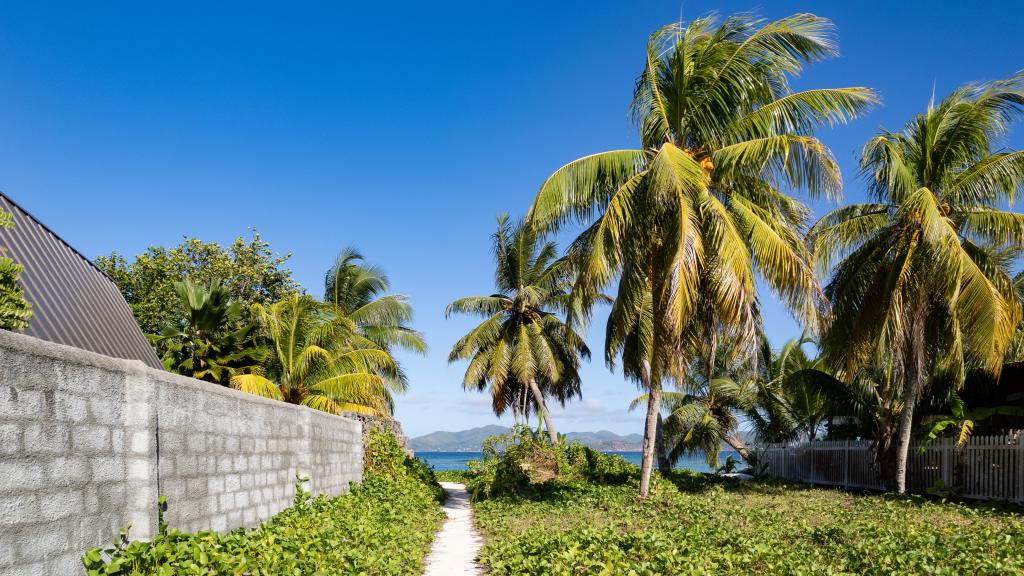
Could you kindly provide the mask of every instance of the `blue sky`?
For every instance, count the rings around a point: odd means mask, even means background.
[[[562,164],[586,153],[630,146],[637,140],[625,114],[648,32],[668,22],[715,12],[757,11],[768,18],[809,11],[835,20],[842,56],[807,69],[797,87],[864,85],[878,89],[885,104],[854,124],[820,133],[845,169],[847,202],[862,198],[853,160],[863,141],[880,126],[895,128],[926,106],[933,88],[940,96],[961,83],[1002,77],[1024,67],[1018,31],[1024,26],[1024,4],[1017,2],[634,2],[589,2],[291,3],[4,3],[0,8],[0,187],[86,255],[141,253],[147,245],[174,244],[185,235],[226,243],[255,225],[276,251],[294,253],[290,263],[299,282],[318,295],[321,276],[341,246],[354,245],[389,272],[395,290],[410,295],[417,309],[416,326],[428,335],[430,355],[404,358],[412,390],[399,400],[397,413],[410,435],[494,423],[487,397],[461,391],[461,366],[446,365],[448,347],[472,324],[470,319],[444,320],[444,306],[457,296],[492,292],[488,239],[499,211],[522,215],[543,178]],[[641,415],[624,411],[635,389],[604,367],[599,355],[584,371],[584,399],[555,414],[562,430],[640,431]],[[765,293],[766,328],[775,343],[799,334],[799,329]],[[600,351],[601,318],[587,340]],[[1021,147],[1020,130],[1008,144]]]

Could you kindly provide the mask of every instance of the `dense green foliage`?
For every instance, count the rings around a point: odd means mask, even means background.
[[[227,290],[220,281],[215,279],[209,286],[198,285],[186,280],[174,284],[174,290],[182,310],[186,313],[185,318],[162,328],[158,336],[152,337],[164,350],[162,360],[166,369],[173,372],[227,386],[233,376],[256,371],[267,355],[267,351],[255,343],[252,323],[244,320],[241,305],[236,301],[231,300]]]
[[[399,375],[397,363],[390,353],[360,335],[357,327],[350,318],[338,314],[335,306],[323,303],[310,296],[297,294],[268,306],[257,305],[253,307],[262,337],[272,352],[261,372],[235,375],[231,380],[231,386],[249,393],[307,406],[331,413],[346,411],[389,416],[393,410],[393,391],[404,391],[404,380]]]
[[[32,306],[25,298],[23,289],[19,283],[19,276],[24,270],[23,266],[17,264],[10,258],[3,255],[3,248],[0,246],[0,329],[21,330],[27,327],[32,315]],[[14,226],[12,215],[4,210],[0,209],[0,228],[10,228]]]
[[[767,483],[743,483],[690,473],[673,473],[674,483],[656,476],[648,500],[637,499],[638,478],[635,469],[627,483],[609,486],[582,480],[554,480],[525,496],[502,496],[474,503],[477,523],[487,540],[480,559],[493,576],[530,574],[534,575],[791,574],[901,575],[924,574],[1011,574],[1024,572],[1024,525],[1019,514],[988,507],[848,493]]]
[[[473,471],[465,470],[444,470],[442,471],[435,471],[435,475],[438,481],[442,481],[458,483],[462,483],[464,484],[474,477]]]
[[[240,303],[245,312],[252,304],[267,304],[282,299],[298,289],[289,269],[284,267],[290,255],[273,254],[266,242],[255,231],[248,241],[240,237],[227,247],[214,242],[204,242],[195,238],[187,238],[180,244],[171,248],[152,246],[129,263],[124,256],[115,252],[95,259],[95,264],[113,280],[130,306],[136,319],[145,334],[156,334],[167,325],[185,321],[185,312],[179,305],[174,289],[174,282],[186,280],[202,285],[208,285],[217,278],[223,281],[232,299]]]
[[[467,489],[475,501],[498,496],[535,494],[555,479],[580,479],[599,482],[623,482],[636,468],[619,456],[602,453],[578,443],[566,444],[563,437],[555,444],[550,444],[524,427],[520,427],[505,434],[487,438],[482,445],[482,461],[470,462],[471,472],[463,476]]]
[[[224,535],[208,531],[190,534],[171,529],[147,542],[137,541],[107,549],[110,559],[104,560],[100,548],[88,551],[83,560],[89,576],[170,576],[227,574],[257,576],[306,575],[311,576],[420,574],[422,563],[443,515],[438,504],[441,497],[431,472],[422,462],[407,458],[394,438],[377,435],[370,446],[380,452],[368,456],[388,473],[367,472],[362,483],[343,496],[335,498],[312,497],[300,489],[295,504],[254,530],[239,529]]]
[[[96,259],[96,264],[117,284],[144,331],[151,334],[168,370],[234,387],[261,396],[302,404],[333,413],[349,411],[388,416],[393,410],[393,393],[406,390],[406,376],[391,353],[395,348],[420,352],[427,350],[421,334],[409,327],[413,310],[405,295],[388,294],[388,278],[353,249],[343,249],[325,276],[325,301],[301,293],[284,265],[290,255],[282,256],[273,253],[256,232],[248,242],[239,237],[229,248],[189,238],[174,248],[151,247],[130,264],[118,253]]]

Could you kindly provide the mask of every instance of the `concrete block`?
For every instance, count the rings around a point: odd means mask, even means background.
[[[202,434],[193,434],[188,437],[187,444],[188,451],[197,453],[206,451],[206,436]]]
[[[16,495],[0,495],[0,516],[3,520],[3,525],[8,527],[16,525],[37,522],[39,519],[38,497],[33,494],[18,494]],[[8,529],[0,532],[0,534],[7,532]]]
[[[132,458],[127,461],[127,477],[131,480],[146,480],[150,478],[151,472],[151,461],[145,458]]]
[[[87,459],[83,457],[59,456],[47,460],[45,465],[47,484],[54,487],[80,485],[91,480],[91,470]]]
[[[125,464],[123,458],[116,456],[99,456],[90,459],[90,465],[92,472],[93,481],[100,483],[122,480],[125,478]]]
[[[25,451],[27,455],[40,454],[57,454],[66,453],[70,446],[70,428],[65,424],[46,419],[41,422],[32,423],[24,428],[24,439]]]
[[[208,479],[207,489],[210,494],[222,494],[225,490],[225,481],[223,477],[219,476],[213,476]]]
[[[146,430],[136,430],[131,433],[130,450],[133,454],[146,454],[150,452],[150,444],[151,434]]]
[[[119,454],[125,452],[125,435],[123,430],[119,428],[111,428],[111,445],[113,452]]]
[[[4,576],[39,576],[47,574],[54,574],[55,576],[60,573],[47,572],[47,562],[34,562],[30,564],[26,564],[19,562],[18,565],[7,568],[3,571]]]
[[[50,574],[65,574],[69,575],[77,573],[83,569],[81,558],[82,553],[70,552],[58,555],[50,560],[47,567]]]
[[[40,519],[48,521],[57,520],[81,513],[83,508],[83,496],[80,491],[70,490],[48,492],[42,495],[39,500],[40,515]]]
[[[96,423],[108,425],[119,425],[124,421],[125,415],[124,413],[125,405],[122,398],[111,398],[109,394],[90,397],[88,403],[88,412],[92,421]]]
[[[8,422],[10,423],[0,423],[0,455],[10,455],[20,453],[23,449],[21,426],[17,424]]]
[[[83,422],[88,419],[87,401],[85,397],[68,392],[56,391],[54,395],[55,414],[57,420],[72,422]]]
[[[96,425],[76,426],[73,435],[73,444],[75,451],[84,454],[112,453],[111,440],[111,432],[108,427]]]
[[[28,492],[44,487],[44,480],[42,465],[29,460],[0,460],[0,494]]]
[[[210,529],[219,532],[224,532],[227,530],[228,526],[227,516],[224,514],[219,514],[210,518]]]
[[[33,419],[42,417],[46,415],[46,411],[44,407],[43,394],[41,390],[26,390],[13,385],[0,386],[0,418],[9,419]]]

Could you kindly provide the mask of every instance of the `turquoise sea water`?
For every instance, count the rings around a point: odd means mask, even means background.
[[[482,452],[423,452],[416,452],[416,456],[423,459],[437,471],[448,470],[466,470],[468,460],[479,460],[482,456]],[[681,459],[676,465],[675,469],[686,469],[701,472],[714,472],[707,465],[703,455],[692,455]],[[641,452],[608,452],[612,454],[616,454],[621,456],[631,463],[639,466],[641,462]],[[739,460],[739,455],[734,451],[730,450],[721,452],[719,456],[719,462],[722,466],[730,455]]]

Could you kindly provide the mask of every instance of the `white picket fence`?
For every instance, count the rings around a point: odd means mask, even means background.
[[[951,493],[968,498],[1012,501],[1024,504],[1024,433],[1001,436],[974,436],[958,451],[951,440],[941,440],[926,446],[923,451],[912,445],[908,462],[907,485],[908,491],[924,493]],[[846,488],[884,489],[885,485],[875,466],[870,441],[813,441],[790,444],[766,444],[755,447],[759,464],[765,474],[772,477],[813,484],[838,486]]]

